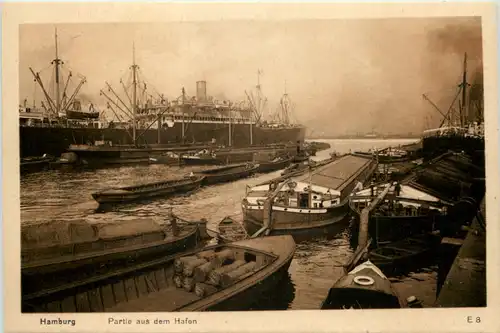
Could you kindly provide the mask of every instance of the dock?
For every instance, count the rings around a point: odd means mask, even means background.
[[[436,307],[486,307],[486,232],[484,223],[485,209],[485,199],[481,204],[479,212],[471,225],[470,229],[454,261],[441,289],[435,304]]]

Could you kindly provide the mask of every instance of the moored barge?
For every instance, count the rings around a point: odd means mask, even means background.
[[[335,161],[313,170],[308,174],[256,186],[250,188],[242,202],[245,228],[250,235],[267,234],[290,234],[299,238],[312,236],[316,234],[332,234],[339,224],[346,219],[349,213],[349,195],[361,187],[370,178],[377,166],[376,161],[368,158],[350,155],[345,155]]]
[[[277,286],[287,274],[296,246],[292,236],[278,236],[245,240],[231,244],[210,246],[200,250],[187,252],[124,268],[114,272],[76,281],[34,294],[23,295],[23,312],[124,312],[181,311],[248,310],[250,305],[257,299]]]

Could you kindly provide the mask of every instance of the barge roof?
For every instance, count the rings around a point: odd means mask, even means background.
[[[310,182],[315,185],[323,186],[329,188],[341,191],[346,186],[351,183],[350,181],[360,172],[369,166],[374,161],[370,158],[351,155],[346,155],[317,169],[312,171],[312,175],[307,174],[299,176],[294,180],[304,182]]]

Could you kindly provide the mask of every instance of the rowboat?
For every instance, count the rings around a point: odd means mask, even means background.
[[[370,261],[366,261],[356,267],[347,274],[341,277],[330,289],[327,297],[322,304],[321,309],[368,309],[401,308],[406,306],[405,302],[399,297],[388,278],[382,272],[379,268]]]
[[[147,199],[160,196],[164,197],[188,192],[199,188],[204,178],[203,176],[193,176],[170,180],[139,185],[107,189],[92,194],[92,197],[100,204],[114,204],[134,201]]]
[[[49,289],[22,296],[22,312],[70,312],[153,312],[225,310],[245,310],[260,297],[267,295],[287,276],[289,267],[295,251],[296,245],[291,236],[279,236],[244,240],[230,244],[210,246],[202,249],[166,257],[140,264],[129,266],[118,271],[78,280]]]
[[[219,183],[234,181],[239,179],[248,177],[256,172],[258,168],[258,164],[248,163],[239,164],[227,166],[219,167],[198,172],[200,176],[204,177],[203,185],[211,185]]]
[[[260,162],[259,161],[259,166],[257,170],[258,173],[270,172],[286,168],[290,163],[291,163],[292,159],[291,157],[280,157],[272,161]]]
[[[243,240],[249,237],[242,223],[236,221],[230,217],[226,217],[220,221],[217,228],[218,233],[217,237],[220,243],[228,243]]]
[[[189,223],[174,223],[167,226],[162,226],[149,219],[131,221],[125,221],[118,223],[92,224],[81,222],[60,223],[54,222],[44,225],[32,225],[22,229],[21,265],[23,284],[23,292],[40,288],[56,282],[67,281],[89,274],[94,274],[100,270],[123,266],[131,262],[151,259],[191,249],[201,242],[206,225],[202,225],[204,221]]]
[[[49,168],[50,164],[54,159],[54,157],[45,155],[41,156],[29,157],[21,158],[20,165],[20,172],[23,174],[40,171]]]
[[[417,265],[420,261],[425,259],[435,251],[440,241],[440,237],[436,235],[426,235],[416,236],[375,248],[369,254],[369,259],[382,270],[387,274],[392,273],[396,270],[403,270]]]

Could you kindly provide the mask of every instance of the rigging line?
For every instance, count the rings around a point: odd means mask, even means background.
[[[150,83],[151,82],[146,76],[140,68],[139,71],[140,72],[143,79],[143,82],[147,84],[149,88],[150,89],[155,93],[159,96],[158,97],[162,98],[161,94],[156,90],[155,86]]]
[[[73,73],[73,75],[77,76],[81,78],[85,78],[85,76],[73,68],[65,64],[60,66],[62,67],[60,68],[64,68],[64,70],[67,70]]]
[[[39,75],[40,74],[44,71],[53,66],[51,65],[53,64],[49,64],[49,65],[42,69],[43,70],[38,71]]]
[[[424,92],[424,94],[431,94],[431,95],[435,93],[437,94],[440,93],[448,91],[453,92],[451,91],[455,91],[455,87],[451,87],[447,88],[444,88],[439,90],[435,90]]]

